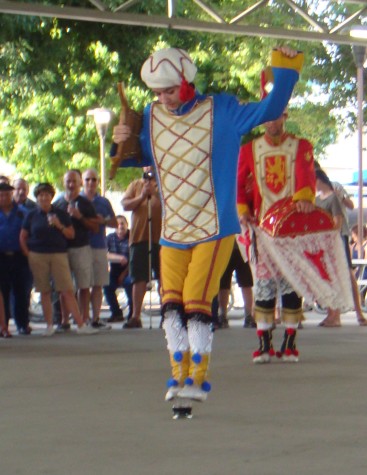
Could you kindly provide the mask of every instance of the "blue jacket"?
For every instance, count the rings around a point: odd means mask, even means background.
[[[154,165],[162,201],[162,226],[161,245],[185,249],[206,241],[215,240],[240,232],[236,203],[237,163],[242,136],[264,122],[277,119],[284,111],[299,76],[297,70],[273,66],[274,88],[263,101],[254,103],[241,103],[236,97],[226,94],[222,94],[210,96],[197,94],[193,100],[182,105],[174,114],[182,119],[177,139],[181,143],[185,143],[186,135],[182,131],[186,125],[191,132],[189,141],[197,142],[193,148],[194,158],[189,157],[189,151],[185,148],[183,157],[173,164],[172,157],[181,153],[173,138],[176,124],[172,125],[172,130],[166,130],[163,123],[162,130],[154,135],[155,124],[164,116],[163,107],[156,103],[149,104],[144,110],[143,123],[140,139],[144,159],[139,164],[132,158],[122,162],[122,167]],[[207,112],[212,116],[205,122],[211,124],[209,138],[201,157],[200,135],[203,130],[195,115],[195,109],[199,109],[206,102],[212,103]],[[207,189],[200,190],[202,177],[193,171],[201,168],[207,175]],[[187,167],[187,158],[196,161],[196,165]],[[182,184],[182,193],[173,198],[175,192]],[[190,189],[194,189],[198,185],[198,190],[190,197]],[[170,119],[167,114],[167,123],[171,124]],[[160,114],[157,121],[156,112]],[[177,216],[176,209],[180,210]]]

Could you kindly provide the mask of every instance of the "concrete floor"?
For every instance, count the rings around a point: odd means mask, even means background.
[[[148,330],[148,319],[144,319],[145,330],[121,331],[121,325],[114,324],[112,331],[93,336],[79,336],[74,333],[45,338],[41,337],[42,324],[35,324],[33,335],[0,340],[1,375],[0,380],[1,407],[0,414],[0,475],[7,475],[240,475],[281,475],[286,473],[300,475],[364,475],[367,470],[366,438],[367,424],[365,397],[367,393],[366,359],[367,353],[367,327],[357,327],[353,313],[343,315],[343,328],[327,329],[316,327],[321,315],[308,312],[304,330],[299,331],[300,363],[293,365],[276,361],[264,366],[252,365],[251,354],[258,344],[255,331],[242,328],[240,313],[231,314],[231,329],[216,331],[211,366],[212,392],[204,404],[195,404],[193,420],[172,421],[170,404],[163,401],[169,369],[163,332],[158,329],[159,318],[153,318],[153,330]],[[279,347],[283,332],[281,327],[274,332],[274,344]]]

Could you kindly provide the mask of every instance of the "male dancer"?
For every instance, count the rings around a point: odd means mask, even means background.
[[[157,95],[157,101],[147,106],[144,112],[142,129],[140,136],[143,158],[139,166],[154,165],[162,202],[161,265],[161,288],[165,331],[173,376],[169,382],[165,400],[187,399],[202,401],[206,400],[210,385],[207,379],[213,336],[211,329],[211,304],[219,289],[219,283],[233,249],[234,235],[240,231],[236,209],[235,189],[238,153],[242,136],[261,123],[277,118],[286,106],[299,75],[304,56],[288,48],[284,47],[273,52],[272,59],[274,87],[266,99],[258,103],[241,104],[236,97],[225,94],[209,96],[199,94],[192,83],[198,70],[187,53],[180,49],[170,48],[154,52],[142,66],[141,76],[146,85]],[[114,139],[116,143],[125,142],[131,135],[131,129],[125,125],[114,127]],[[122,166],[137,166],[137,161],[127,159]]]
[[[315,184],[315,177],[312,145],[304,139],[300,139],[285,132],[284,125],[288,113],[284,111],[280,117],[265,124],[265,134],[241,147],[239,163],[238,180],[238,208],[241,224],[245,226],[250,222],[259,223],[269,208],[276,202],[283,198],[290,197],[296,203],[297,211],[309,213],[314,210]],[[255,302],[255,318],[257,325],[257,334],[260,341],[259,349],[253,353],[253,363],[268,363],[274,352],[272,345],[272,328],[274,324],[276,300],[278,289],[281,293],[282,303],[282,318],[286,328],[283,343],[279,355],[286,361],[298,362],[298,351],[295,344],[296,330],[302,316],[302,300],[284,277],[276,278],[268,272],[266,259],[259,253],[256,269]],[[251,175],[253,186],[252,196],[248,191],[247,182]]]

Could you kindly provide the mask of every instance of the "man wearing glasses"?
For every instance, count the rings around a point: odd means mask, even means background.
[[[83,190],[81,195],[87,198],[93,205],[96,211],[99,228],[97,233],[89,232],[90,245],[92,250],[92,269],[93,279],[90,297],[92,308],[92,327],[102,329],[111,329],[111,327],[100,320],[100,311],[103,297],[102,288],[109,284],[109,277],[107,255],[106,226],[113,228],[117,228],[117,222],[113,208],[109,200],[97,193],[99,181],[96,169],[86,169],[82,175],[83,185]]]

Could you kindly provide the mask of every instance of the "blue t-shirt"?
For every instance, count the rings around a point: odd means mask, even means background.
[[[30,251],[38,253],[63,253],[67,251],[68,243],[62,231],[53,226],[48,223],[47,213],[37,207],[36,209],[29,211],[25,217],[22,227],[24,229],[29,233],[27,244]],[[61,223],[66,227],[71,226],[71,219],[67,212],[52,206],[50,212],[56,214]]]
[[[9,215],[0,210],[0,252],[16,252],[21,251],[20,247],[19,238],[23,220],[27,212],[22,206],[14,203]]]
[[[116,216],[109,200],[106,198],[96,194],[91,202],[95,209],[97,214],[108,220]],[[106,225],[99,225],[99,229],[98,233],[89,232],[89,236],[90,242],[91,247],[95,249],[106,249],[107,245],[106,238]],[[80,195],[86,197],[83,191]]]

